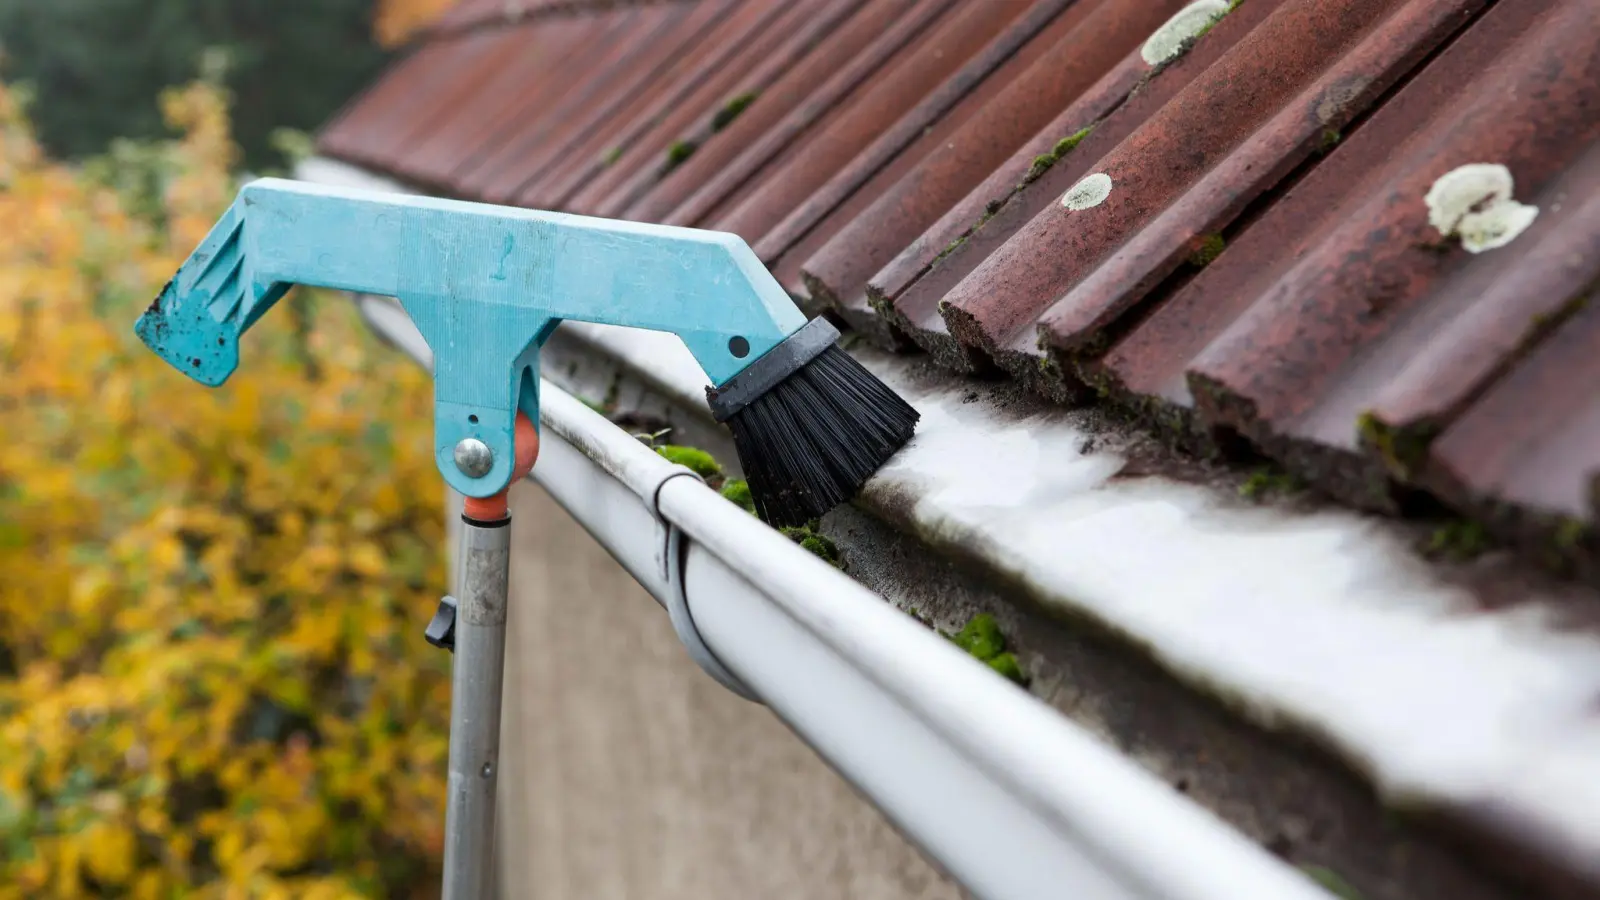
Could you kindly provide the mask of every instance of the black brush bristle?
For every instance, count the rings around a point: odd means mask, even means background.
[[[773,527],[802,525],[853,497],[869,477],[911,439],[919,416],[916,410],[839,347],[832,345],[727,419],[758,515]]]

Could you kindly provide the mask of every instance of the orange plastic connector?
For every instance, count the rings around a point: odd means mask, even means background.
[[[530,472],[537,458],[539,450],[539,433],[534,424],[525,413],[519,412],[516,417],[514,440],[516,458],[511,483],[515,484]],[[492,496],[481,498],[467,497],[464,501],[463,512],[467,517],[484,522],[498,521],[509,516],[508,501],[508,489]]]

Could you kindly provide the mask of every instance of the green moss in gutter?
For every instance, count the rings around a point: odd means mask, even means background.
[[[1191,254],[1188,261],[1193,265],[1200,268],[1204,268],[1217,259],[1226,248],[1225,238],[1220,234],[1213,233],[1203,235],[1200,239],[1197,247]]]
[[[1027,685],[1027,678],[1014,654],[1006,651],[1006,640],[992,614],[982,613],[975,616],[956,634],[941,633],[970,655],[986,664],[996,672],[1020,685]]]
[[[724,470],[712,454],[698,447],[657,443],[671,428],[655,432],[632,435],[669,462],[684,466],[701,477],[724,498],[756,516],[756,510],[748,483],[745,479],[725,480]],[[813,519],[802,526],[781,528],[781,533],[807,551],[841,570],[845,568],[836,545],[819,531],[821,521]],[[604,405],[585,398],[579,398],[590,408],[610,418],[615,408],[618,382],[614,381]]]
[[[601,164],[604,167],[608,167],[619,161],[622,156],[624,151],[622,147],[617,146],[609,149],[602,155]]]
[[[669,444],[655,447],[656,452],[670,462],[684,466],[708,481],[722,478],[722,468],[711,454],[699,448]]]
[[[1294,493],[1303,489],[1305,485],[1297,476],[1277,465],[1266,465],[1255,470],[1239,488],[1239,496],[1249,499],[1263,499],[1269,496]]]
[[[844,569],[837,547],[831,540],[819,532],[820,520],[813,520],[801,526],[781,528],[781,533],[802,548],[839,569]],[[675,463],[684,465],[699,474],[714,486],[723,478],[721,467],[710,454],[697,448],[669,445],[655,448],[657,453]],[[722,497],[740,507],[754,517],[756,510],[748,483],[745,479],[734,479],[722,484],[719,491]]]
[[[990,668],[1017,684],[1026,684],[1026,679],[1014,654],[1006,651],[986,661]]]
[[[684,466],[701,477],[724,498],[755,516],[756,510],[748,483],[745,479],[725,480],[724,470],[712,454],[700,448],[690,446],[656,443],[672,429],[632,435],[669,462]],[[783,534],[802,548],[841,570],[845,569],[836,544],[819,532],[820,520],[813,519],[802,526],[779,529]],[[618,382],[614,381],[604,405],[585,398],[579,398],[590,408],[610,418],[615,407]]]
[[[684,140],[678,140],[671,145],[667,152],[666,161],[660,173],[664,175],[674,170],[693,155],[698,150],[698,144],[692,141]]]
[[[735,479],[727,482],[720,491],[721,495],[726,499],[744,509],[754,516],[756,511],[751,492],[746,479]]]
[[[842,570],[844,567],[840,559],[836,545],[829,539],[816,530],[819,525],[818,521],[814,520],[802,526],[781,528],[781,533],[812,554]]]
[[[1460,561],[1465,561],[1479,556],[1489,548],[1490,542],[1486,529],[1481,523],[1466,519],[1457,519],[1437,527],[1430,536],[1424,549],[1425,554],[1431,557]]]
[[[1363,895],[1352,885],[1331,869],[1321,866],[1304,866],[1300,869],[1305,875],[1325,890],[1337,897],[1347,900],[1364,900]]]
[[[1342,139],[1342,135],[1338,130],[1330,128],[1324,128],[1321,133],[1317,150],[1318,155],[1325,155],[1330,152],[1339,144]]]
[[[714,114],[711,126],[713,133],[720,132],[737,119],[739,115],[758,98],[758,92],[746,92],[733,97]]]
[[[990,614],[984,613],[973,617],[953,639],[957,645],[974,657],[984,661],[990,660],[1005,650],[1005,640],[994,617]]]
[[[799,543],[802,548],[835,566],[840,567],[837,548],[831,540],[822,535],[813,533],[803,538]]]

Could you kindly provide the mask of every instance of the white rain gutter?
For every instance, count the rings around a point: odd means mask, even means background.
[[[541,394],[542,450],[532,476],[665,607],[681,596],[705,645],[721,664],[975,896],[996,899],[1062,897],[1102,900],[1326,900],[1310,881],[1083,730],[884,602],[881,598],[753,518],[547,380]],[[371,328],[431,369],[431,353],[402,310],[387,298],[362,297],[360,307]],[[670,537],[683,545],[681,568],[663,565]]]

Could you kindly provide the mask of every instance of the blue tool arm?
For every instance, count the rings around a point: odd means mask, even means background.
[[[736,235],[413,196],[328,187],[278,179],[260,179],[247,186],[135,326],[141,339],[168,362],[206,385],[221,385],[238,365],[238,339],[295,283],[398,298],[435,354],[436,458],[446,480],[468,496],[490,496],[510,481],[515,414],[520,408],[537,423],[538,349],[560,321],[569,319],[670,332],[681,338],[714,384],[721,385],[805,323],[804,315],[741,239]],[[485,442],[494,454],[494,467],[480,478],[467,477],[453,464],[453,447],[469,436]]]

